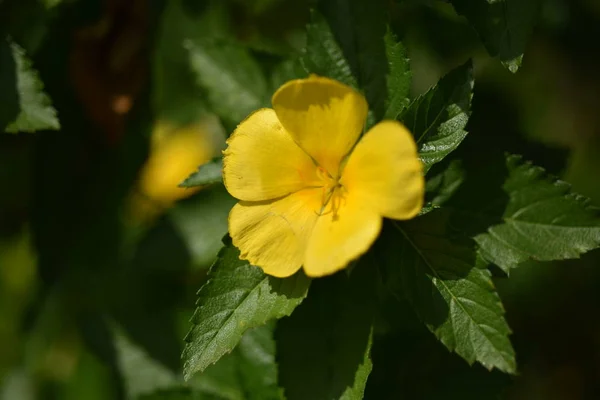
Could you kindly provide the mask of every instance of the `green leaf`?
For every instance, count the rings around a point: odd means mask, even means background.
[[[476,361],[489,369],[496,368],[507,373],[515,373],[516,367],[514,351],[508,337],[510,330],[503,316],[504,309],[493,285],[489,271],[477,257],[474,243],[467,239],[455,236],[447,229],[448,213],[444,210],[438,210],[404,224],[394,221],[388,225],[378,244],[385,272],[385,280],[396,295],[404,295],[409,300],[424,323],[449,350],[454,351],[471,364]]]
[[[419,148],[419,153],[425,167],[425,171],[429,170],[432,165],[440,161],[458,147],[467,134],[465,130],[469,117],[474,83],[472,73],[472,62],[468,61],[445,76],[433,87],[424,94],[415,99],[399,118],[413,134]]]
[[[490,55],[498,57],[511,72],[516,72],[520,66],[524,52],[540,11],[541,1],[537,0],[450,0],[454,7],[459,14],[464,15],[477,32]]]
[[[36,70],[32,67],[32,63],[26,55],[24,50],[15,43],[2,40],[0,44],[0,58],[3,66],[0,81],[0,90],[2,98],[2,107],[8,109],[2,111],[0,117],[0,127],[8,133],[31,132],[50,129],[57,130],[61,128],[56,114],[56,110],[52,107],[50,99],[43,89],[43,85]],[[15,105],[15,89],[18,99]]]
[[[178,185],[181,187],[188,188],[207,185],[222,182],[222,167],[223,169],[222,157],[216,157],[210,161],[199,166],[197,171],[193,173]]]
[[[235,347],[246,330],[263,325],[270,320],[288,315],[303,301],[311,281],[301,272],[291,277],[283,279],[271,277],[264,274],[261,269],[239,259],[239,251],[231,244],[227,244],[220,252],[218,259],[209,272],[209,279],[199,292],[198,306],[192,318],[193,327],[186,337],[186,346],[183,353],[184,365],[184,374],[187,380],[195,373],[204,370]]]
[[[344,54],[324,17],[318,12],[314,10],[311,13],[311,19],[307,27],[307,42],[304,54],[302,58],[302,63],[307,72],[331,78],[339,81],[354,88],[358,88],[358,83]]]
[[[376,268],[364,261],[365,257],[350,273],[342,272],[331,277],[318,279],[313,284],[307,299],[290,317],[281,320],[276,332],[277,358],[280,368],[280,382],[285,391],[285,395],[288,400],[321,399],[362,399],[367,379],[372,368],[370,354],[375,293]]]
[[[387,100],[385,106],[384,119],[397,119],[401,113],[410,103],[409,97],[410,93],[412,74],[410,68],[410,64],[405,46],[395,38],[395,35],[388,29],[385,38],[386,53],[389,65],[389,71],[387,77]]]
[[[577,258],[582,254],[600,246],[600,216],[598,209],[591,207],[588,199],[571,192],[569,184],[547,175],[543,169],[522,161],[521,156],[507,155],[505,161],[505,177],[501,187],[503,194],[493,195],[491,190],[474,196],[479,203],[479,209],[461,209],[460,219],[470,218],[476,220],[477,225],[487,228],[473,237],[479,246],[480,254],[487,260],[494,263],[508,273],[510,269],[527,260],[547,261]],[[481,181],[489,178],[483,173],[468,184],[481,187]],[[453,201],[452,206],[458,209],[461,205],[459,201]],[[500,165],[494,170],[503,170]]]
[[[269,104],[267,81],[261,70],[259,65],[246,48],[223,40],[187,40],[185,45],[189,52],[190,61],[198,86],[205,91],[209,103],[212,109],[224,122],[227,128],[231,130],[252,112]]]

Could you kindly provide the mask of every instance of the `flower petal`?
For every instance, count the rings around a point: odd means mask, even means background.
[[[413,138],[409,131],[401,124],[395,121],[382,121],[365,134],[352,153],[343,171],[341,182],[349,193],[360,198],[371,207],[385,217],[403,220],[416,216],[422,207],[424,196],[424,181],[422,164],[418,157],[417,148]]]
[[[382,217],[361,202],[349,195],[342,203],[335,216],[331,213],[319,217],[310,238],[304,263],[304,270],[309,277],[318,277],[331,274],[344,268],[348,263],[367,251],[378,236],[382,225]]]
[[[253,113],[239,125],[227,142],[229,147],[224,151],[224,163],[223,174],[225,186],[231,195],[241,200],[250,201],[258,201],[269,200],[284,196],[309,186],[319,185],[316,175],[316,166],[309,156],[297,145],[283,127],[272,109],[262,109]]]
[[[364,127],[368,110],[368,106],[364,97],[353,89],[334,80],[322,77],[312,76],[306,79],[293,80],[282,86],[274,95],[272,99],[273,106],[281,123],[299,145],[333,176],[338,176],[340,161],[351,151]]]
[[[234,206],[229,215],[229,229],[233,244],[241,250],[240,258],[248,260],[252,264],[261,267],[267,274],[279,277],[286,277],[295,273],[302,265],[308,240],[317,217],[316,211],[320,204],[322,189],[306,189],[289,195],[281,199],[265,202],[241,202]]]

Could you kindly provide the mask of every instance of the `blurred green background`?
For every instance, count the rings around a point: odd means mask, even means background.
[[[59,114],[62,130],[0,136],[0,398],[9,400],[145,398],[158,389],[181,383],[181,349],[198,290],[225,234],[227,213],[234,201],[219,184],[201,190],[179,189],[176,184],[224,148],[226,136],[244,114],[265,103],[286,74],[287,61],[302,50],[310,0],[44,0],[0,0],[0,21],[31,57]],[[520,70],[514,75],[486,53],[474,30],[443,1],[390,1],[392,27],[408,46],[413,72],[413,94],[422,93],[448,71],[473,56],[476,80],[470,134],[456,156],[475,154],[480,147],[491,146],[519,154],[572,183],[575,190],[600,205],[600,2],[589,0],[545,0]],[[408,336],[410,347],[391,340],[373,348],[375,367],[365,397],[373,399],[488,399],[600,399],[600,254],[597,250],[574,262],[529,263],[515,270],[510,277],[495,280],[506,308],[520,371],[515,378],[473,367],[450,353],[424,329],[398,320],[398,335]],[[240,116],[220,113],[198,81],[223,72],[223,64],[235,89],[235,76],[263,75],[255,83],[265,96],[238,99]],[[195,45],[208,40],[232,46],[218,64],[189,56]],[[218,371],[204,380],[203,399],[244,399],[246,394],[218,389]]]

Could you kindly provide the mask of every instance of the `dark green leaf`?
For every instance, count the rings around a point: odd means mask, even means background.
[[[307,26],[307,41],[305,53],[302,59],[302,63],[307,72],[331,78],[339,81],[347,85],[357,88],[358,83],[344,54],[330,28],[328,23],[321,14],[313,10],[311,14],[311,20]]]
[[[496,264],[508,273],[510,269],[527,260],[548,261],[575,258],[588,251],[600,247],[600,220],[598,210],[589,206],[589,200],[570,191],[570,185],[547,175],[543,169],[523,162],[520,156],[508,155],[505,161],[505,179],[501,187],[504,195],[489,196],[494,192],[488,191],[474,196],[474,200],[479,201],[479,209],[461,209],[461,219],[469,218],[475,220],[475,224],[488,228],[476,234],[474,238],[480,248],[480,254],[487,260]],[[484,174],[479,174],[478,179],[468,182],[469,186],[481,186],[480,181],[489,178]],[[458,208],[462,205],[458,200],[451,203],[453,207]],[[494,170],[502,170],[504,166],[498,166]]]
[[[222,170],[223,166],[221,157],[216,157],[210,161],[199,166],[197,171],[193,173],[178,186],[188,188],[198,186],[202,186],[222,182]]]
[[[384,116],[385,119],[397,119],[400,114],[410,103],[409,95],[410,93],[412,73],[410,69],[410,64],[405,47],[400,41],[399,43],[393,34],[389,29],[385,36],[385,43],[387,58],[389,65],[389,71],[387,77],[387,98]]]
[[[407,223],[390,222],[379,243],[383,248],[378,252],[382,256],[388,283],[395,294],[405,296],[411,302],[417,313],[426,325],[449,350],[454,351],[470,363],[477,361],[488,369],[497,368],[505,372],[514,373],[516,368],[514,351],[508,337],[510,330],[503,316],[504,309],[492,283],[490,273],[476,255],[475,245],[470,240],[453,236],[447,227],[448,214],[443,210],[438,210]]]
[[[498,57],[511,72],[516,72],[521,65],[523,54],[539,13],[541,4],[541,0],[450,0],[458,13],[465,16],[481,38],[490,55]]]
[[[191,67],[196,77],[196,81],[200,88],[204,90],[212,109],[224,122],[227,129],[232,129],[254,111],[269,104],[267,81],[256,61],[245,47],[222,40],[198,40],[185,42],[189,52]]]
[[[199,291],[198,307],[192,318],[193,327],[186,337],[186,346],[183,353],[185,378],[189,379],[194,373],[204,370],[235,347],[246,330],[263,325],[268,321],[288,315],[303,301],[311,281],[301,272],[285,279],[276,278],[265,275],[260,268],[250,265],[247,261],[239,260],[239,251],[229,243],[221,251],[217,261],[210,270],[208,282]]]
[[[419,154],[425,166],[425,171],[429,170],[432,165],[440,161],[458,147],[467,134],[465,128],[469,118],[473,88],[472,63],[468,61],[442,78],[437,84],[424,94],[415,99],[399,118],[413,134],[419,148]]]
[[[277,357],[280,367],[280,382],[284,389],[287,400],[322,399],[362,399],[367,379],[372,367],[370,356],[375,289],[376,268],[362,260],[349,275],[344,271],[331,277],[319,279],[314,282],[307,300],[288,318],[281,320],[276,332],[277,346]]]
[[[11,42],[7,43],[12,53],[12,61],[6,59],[6,43],[0,44],[0,58],[3,62],[2,72],[7,74],[7,77],[1,77],[0,86],[1,91],[7,90],[1,96],[8,96],[2,104],[7,104],[8,111],[2,111],[1,121],[2,127],[7,133],[28,132],[51,129],[56,130],[61,128],[56,114],[56,110],[52,107],[50,99],[43,89],[43,84],[29,59],[22,48],[16,44]],[[16,90],[18,94],[18,114],[14,120],[7,119],[6,117],[14,114],[15,89],[14,84],[16,84]],[[7,69],[16,68],[14,73]],[[6,67],[8,72],[3,72]]]

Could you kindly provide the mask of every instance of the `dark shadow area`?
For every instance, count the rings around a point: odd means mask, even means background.
[[[355,385],[357,375],[365,361],[365,353],[369,345],[374,311],[375,268],[367,263],[363,264],[359,263],[349,276],[343,271],[333,276],[313,281],[308,296],[290,317],[282,319],[278,324],[275,334],[277,348],[276,355],[279,368],[279,381],[285,392],[286,398],[293,400],[338,398]]]

